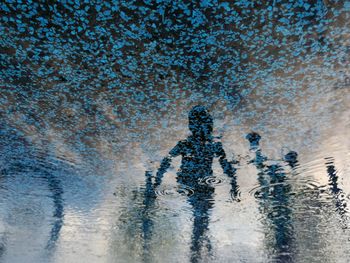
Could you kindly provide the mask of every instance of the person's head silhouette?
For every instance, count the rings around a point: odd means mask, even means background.
[[[292,168],[296,166],[298,162],[298,153],[294,151],[289,151],[286,155],[285,153],[284,159]]]
[[[212,133],[213,129],[213,119],[212,117],[204,106],[203,106],[198,105],[193,107],[189,113],[188,118],[189,116],[189,128],[192,133],[194,137],[202,139],[209,139]]]
[[[249,141],[251,149],[253,149],[259,147],[259,142],[261,138],[261,137],[258,133],[254,132],[252,132],[246,135],[246,139]]]

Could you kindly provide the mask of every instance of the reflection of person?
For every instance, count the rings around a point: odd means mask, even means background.
[[[178,142],[176,146],[170,151],[168,156],[163,159],[156,175],[154,187],[159,186],[166,171],[169,168],[172,158],[181,155],[182,157],[181,167],[177,174],[177,182],[182,185],[194,189],[194,194],[188,197],[188,201],[191,205],[193,209],[194,221],[191,250],[192,254],[191,261],[196,262],[199,260],[202,247],[205,242],[209,253],[211,248],[209,239],[205,238],[205,234],[208,229],[209,221],[209,212],[213,205],[213,201],[214,187],[200,182],[200,180],[213,175],[212,164],[214,158],[219,158],[219,162],[224,171],[231,179],[231,193],[234,199],[238,196],[238,190],[236,182],[235,171],[231,163],[226,159],[226,155],[221,142],[216,141],[212,135],[213,127],[213,119],[204,106],[194,106],[189,113],[189,128],[192,134],[187,139]]]
[[[148,170],[145,174],[146,178],[146,182],[144,196],[144,201],[143,203],[144,207],[142,211],[142,220],[143,242],[144,240],[143,247],[143,260],[145,263],[150,262],[152,262],[151,256],[150,254],[152,233],[154,222],[153,224],[152,217],[152,213],[154,209],[155,198],[155,194],[153,190],[151,174]]]
[[[343,229],[347,229],[348,228],[349,216],[348,205],[345,198],[345,194],[343,190],[338,186],[338,180],[339,178],[337,174],[337,171],[334,164],[334,158],[330,157],[329,156],[326,160],[327,173],[329,178],[329,182],[330,192],[332,195],[335,203],[336,209],[341,219],[341,224]]]
[[[268,247],[274,251],[274,258],[279,262],[293,262],[292,254],[293,240],[292,211],[290,207],[290,197],[291,187],[286,178],[286,174],[281,165],[277,164],[268,165],[266,162],[268,158],[262,154],[259,144],[261,137],[258,133],[252,132],[246,136],[246,137],[250,143],[250,150],[255,152],[255,158],[250,162],[255,165],[258,170],[258,179],[260,186],[260,190],[256,194],[260,201],[260,212],[266,215],[266,224],[269,226],[268,229],[273,231],[274,241],[267,240]],[[289,151],[282,159],[292,168],[296,167],[298,154],[294,151]]]
[[[169,167],[172,159],[173,158],[180,155],[182,156],[182,161],[180,169],[177,175],[177,182],[187,184],[189,183],[198,182],[198,179],[202,179],[213,174],[212,167],[213,158],[217,157],[224,172],[226,174],[234,180],[235,180],[235,170],[230,162],[226,160],[226,155],[221,142],[216,141],[212,135],[213,127],[213,119],[204,106],[194,106],[189,114],[189,128],[192,133],[186,140],[179,141],[175,147],[170,151],[168,156],[164,158],[157,173],[154,186],[156,187],[160,185],[164,174]],[[237,191],[235,182],[234,181],[232,191]]]

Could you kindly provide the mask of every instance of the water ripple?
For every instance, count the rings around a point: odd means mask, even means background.
[[[226,176],[206,176],[208,177],[201,178],[199,181],[200,184],[205,185],[212,186],[212,187],[224,185],[224,184],[228,183],[228,177]]]
[[[276,187],[288,187],[292,186],[292,188],[288,191],[288,195],[290,196],[301,195],[305,193],[306,192],[322,192],[322,190],[324,186],[320,185],[320,183],[315,180],[309,178],[297,179],[293,178],[291,179],[287,179],[283,182],[277,183],[273,183],[266,185],[258,185],[254,186],[250,191],[249,189],[249,194],[257,199],[261,199],[267,196],[268,195],[272,194],[273,189]]]
[[[194,194],[194,189],[191,188],[191,187],[183,185],[179,185],[171,188],[161,188],[156,190],[155,192],[157,196],[163,196],[172,198],[176,198],[179,195],[190,197],[191,196]]]

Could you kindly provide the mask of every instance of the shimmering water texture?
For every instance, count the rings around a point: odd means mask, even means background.
[[[119,262],[350,262],[350,182],[349,178],[350,120],[350,2],[337,0],[201,1],[39,1],[3,0],[0,4],[0,262]]]

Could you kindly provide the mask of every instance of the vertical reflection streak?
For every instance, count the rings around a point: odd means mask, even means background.
[[[154,224],[151,218],[151,214],[154,207],[155,199],[155,193],[153,189],[152,180],[152,174],[148,171],[147,170],[145,174],[146,178],[146,187],[144,195],[144,199],[143,203],[144,207],[142,211],[142,221],[143,243],[143,262],[147,263],[152,261],[150,253],[151,251],[151,245],[152,233],[154,225]]]
[[[328,158],[325,158],[326,162],[327,171],[330,189],[329,190],[334,200],[334,202],[336,210],[340,217],[341,221],[341,226],[343,230],[347,229],[348,227],[348,222],[349,220],[347,204],[344,191],[338,186],[338,180],[339,178],[337,174],[337,171],[334,164],[334,158],[330,157],[326,157]]]
[[[5,241],[3,235],[6,233],[1,233],[0,231],[0,261],[4,254],[6,249],[6,246]],[[0,182],[1,184],[1,182],[4,178],[5,174],[5,169],[1,170],[0,171]],[[0,189],[1,189],[1,185],[0,184]]]
[[[255,154],[254,158],[249,162],[254,164],[258,171],[258,182],[260,186],[260,191],[255,194],[259,199],[259,211],[266,216],[266,224],[269,231],[273,231],[274,240],[271,245],[273,249],[273,260],[277,262],[293,262],[293,249],[294,233],[292,223],[292,214],[290,198],[291,186],[286,180],[286,174],[283,169],[279,164],[268,165],[264,162],[269,159],[261,153],[262,151],[259,144],[261,137],[259,134],[252,132],[245,137],[250,143],[250,150]],[[291,151],[284,156],[284,160],[292,169],[298,164],[296,152]],[[266,242],[269,242],[268,237],[269,232],[267,232]]]
[[[206,233],[208,232],[209,228],[210,216],[214,203],[213,199],[214,193],[214,188],[210,186],[206,185],[200,185],[196,183],[192,183],[188,183],[185,184],[195,190],[194,194],[188,198],[188,203],[192,206],[193,220],[193,227],[191,241],[191,262],[194,263],[199,262],[201,255],[201,251],[205,243],[208,255],[211,255],[212,250],[212,246],[209,238]]]
[[[59,238],[62,226],[63,226],[64,220],[64,209],[63,194],[63,190],[60,179],[56,176],[53,174],[46,171],[44,171],[44,178],[47,180],[48,184],[49,190],[52,194],[53,204],[54,209],[53,216],[55,219],[55,221],[52,226],[50,233],[50,237],[47,243],[46,247],[47,251],[53,249],[56,245],[56,243]]]

